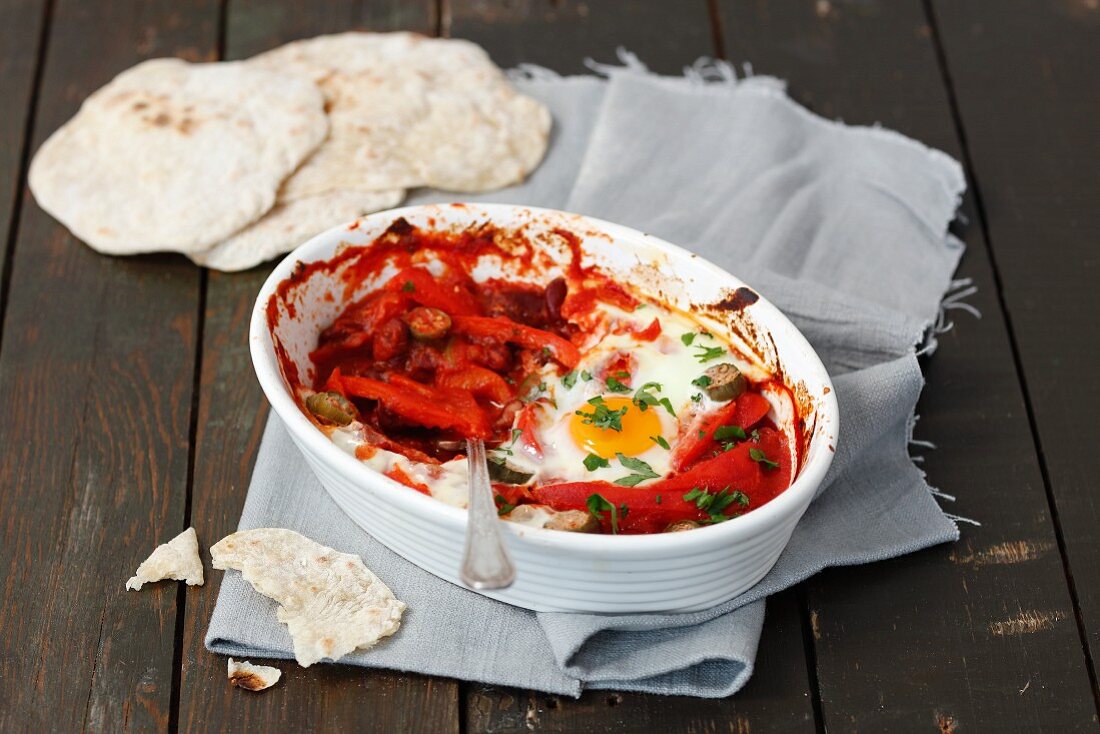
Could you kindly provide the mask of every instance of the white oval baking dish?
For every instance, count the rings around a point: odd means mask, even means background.
[[[553,230],[566,229],[580,238],[584,255],[644,294],[685,310],[695,310],[709,329],[722,332],[785,381],[797,400],[802,422],[802,465],[794,484],[773,501],[737,519],[687,532],[634,536],[585,535],[502,523],[506,542],[519,570],[513,587],[483,594],[535,611],[598,612],[608,613],[694,611],[729,600],[757,583],[773,566],[828,470],[836,447],[839,417],[830,379],[816,354],[796,328],[766,299],[740,298],[738,309],[699,308],[699,304],[728,303],[746,284],[714,265],[678,247],[632,229],[575,214],[525,207],[485,204],[415,206],[378,213],[325,232],[300,246],[275,268],[258,295],[250,326],[251,355],[262,390],[315,474],[339,506],[369,534],[416,565],[456,584],[465,534],[466,512],[416,492],[374,471],[337,447],[302,413],[281,370],[276,342],[304,376],[319,333],[343,308],[347,300],[326,298],[325,293],[344,293],[336,270],[313,273],[289,299],[276,298],[272,319],[268,315],[268,301],[299,264],[331,259],[342,245],[368,245],[400,216],[422,228],[461,229],[487,221],[503,229],[522,229],[529,240],[553,247]],[[369,287],[348,296],[358,298]]]

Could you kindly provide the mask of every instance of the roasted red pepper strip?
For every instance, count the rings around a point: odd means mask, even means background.
[[[504,317],[457,316],[453,320],[453,330],[457,333],[512,343],[529,350],[538,350],[546,347],[557,362],[570,369],[574,368],[580,359],[580,353],[571,342],[550,332],[520,324]]]
[[[343,386],[340,368],[336,367],[332,371],[326,381],[324,388],[325,391],[330,391],[337,392],[347,399],[348,395]]]
[[[468,401],[474,405],[458,405],[461,391],[456,391],[446,396],[440,395],[425,386],[421,386],[430,393],[410,389],[404,385],[362,377],[342,376],[340,382],[349,395],[376,400],[398,415],[411,422],[430,427],[455,430],[467,437],[489,438],[490,432],[486,418],[470,396]]]
[[[658,318],[654,318],[649,325],[642,329],[632,329],[627,330],[637,339],[643,341],[652,341],[662,334],[662,328]]]
[[[522,449],[533,458],[541,462],[544,457],[543,450],[538,440],[536,431],[537,421],[535,410],[539,409],[538,403],[528,403],[519,411],[516,422],[516,426],[521,432],[519,440]]]
[[[425,269],[410,267],[399,271],[385,286],[386,291],[400,294],[406,298],[423,306],[439,309],[452,316],[459,315],[475,315],[480,313],[480,308],[475,298],[470,294],[461,280],[443,277],[438,279]]]
[[[700,462],[686,472],[642,486],[630,488],[604,482],[578,482],[538,487],[533,490],[534,501],[557,510],[587,510],[588,496],[598,493],[617,508],[627,506],[626,518],[619,512],[619,533],[629,534],[663,532],[671,523],[681,520],[704,521],[710,519],[708,513],[698,508],[696,501],[685,500],[684,496],[696,488],[716,494],[726,489],[743,492],[750,499],[748,508],[734,501],[722,513],[731,516],[762,506],[782,492],[792,480],[790,455],[782,434],[770,428],[761,428],[759,442],[745,442],[712,458]],[[764,458],[777,463],[779,467],[771,468],[752,458],[752,449],[762,450]],[[604,512],[599,516],[605,532],[610,532],[610,513]]]
[[[437,390],[400,373],[389,372],[384,375],[387,382],[411,390],[436,405],[444,407],[453,412],[460,413],[467,412],[471,415],[485,419],[483,412],[470,391],[462,388],[452,388],[445,391]]]
[[[499,374],[480,366],[469,364],[453,370],[441,371],[437,372],[435,378],[435,387],[446,389],[464,389],[478,396],[486,398],[502,406],[512,398],[512,389],[504,379]]]
[[[743,393],[740,397],[703,416],[689,427],[674,449],[671,459],[671,465],[674,470],[680,471],[690,466],[701,457],[719,447],[713,436],[715,430],[724,425],[739,426],[747,432],[767,415],[770,405],[766,399],[757,393]]]

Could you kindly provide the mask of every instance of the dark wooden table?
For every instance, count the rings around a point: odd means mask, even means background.
[[[1095,0],[787,0],[610,0],[354,1],[241,0],[184,2],[3,0],[0,30],[0,228],[7,236],[0,258],[0,406],[0,730],[135,730],[612,731],[1081,731],[1097,727],[1096,655],[1100,652],[1100,430],[1100,295],[1100,4]],[[593,692],[576,701],[525,691],[341,666],[289,667],[283,684],[259,696],[227,687],[224,660],[201,645],[222,574],[211,571],[202,589],[167,583],[136,595],[123,591],[123,582],[153,545],[194,524],[204,546],[235,529],[267,409],[252,375],[245,336],[249,308],[268,268],[237,275],[206,272],[174,256],[103,258],[79,243],[37,207],[24,186],[27,159],[92,91],[141,58],[172,55],[198,60],[243,58],[292,39],[354,28],[403,29],[473,39],[505,67],[526,61],[577,74],[586,55],[609,62],[620,44],[638,53],[657,71],[675,73],[700,55],[717,55],[790,80],[792,96],[820,114],[854,123],[882,122],[963,160],[972,186],[963,204],[968,249],[958,275],[975,280],[980,321],[962,314],[928,363],[918,436],[939,444],[924,462],[932,484],[958,496],[950,511],[982,521],[957,543],[871,566],[828,571],[771,600],[755,677],[729,701]]]

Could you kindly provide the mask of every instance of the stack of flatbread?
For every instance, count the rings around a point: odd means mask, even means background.
[[[193,64],[176,59],[157,59],[134,66],[89,97],[74,118],[52,135],[37,153],[30,168],[29,185],[39,204],[95,250],[114,255],[174,250],[199,264],[225,271],[242,270],[283,254],[317,233],[370,212],[394,207],[404,199],[406,189],[425,186],[458,192],[482,192],[518,183],[538,165],[546,150],[551,117],[543,105],[517,93],[481,48],[466,41],[430,38],[408,33],[346,33],[295,42],[241,62]]]

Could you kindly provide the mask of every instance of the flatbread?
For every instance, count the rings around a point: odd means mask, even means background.
[[[362,215],[398,206],[404,198],[405,192],[400,189],[373,192],[342,189],[277,204],[258,221],[208,250],[187,255],[197,264],[223,271],[238,271],[247,269],[288,252],[312,237],[330,228],[353,220]]]
[[[252,58],[248,64],[295,74],[314,81],[323,90],[331,124],[331,135],[315,154],[287,181],[279,197],[286,201],[338,188],[373,190],[427,186],[462,192],[488,191],[520,182],[540,162],[546,150],[551,119],[545,106],[516,92],[481,47],[467,41],[429,38],[411,33],[344,33],[294,42]]]
[[[280,183],[324,140],[328,128],[322,95],[311,81],[240,62],[192,64],[176,59],[155,59],[133,67],[90,96],[75,117],[51,136],[36,154],[29,172],[29,185],[40,205],[93,248],[113,255],[168,250],[188,253],[208,249],[257,219],[274,205]]]
[[[395,598],[390,589],[365,566],[359,556],[335,551],[291,530],[264,528],[237,532],[221,540],[210,549],[215,569],[238,569],[256,591],[278,602],[277,619],[287,625],[293,643],[295,658],[305,668],[325,657],[334,661],[355,650],[365,650],[398,630],[405,604]]]
[[[192,526],[165,544],[159,545],[145,561],[140,564],[134,576],[126,582],[126,590],[140,590],[145,583],[150,583],[166,579],[184,581],[189,585],[203,585],[204,581],[202,563],[198,550],[197,534]]]
[[[264,690],[276,684],[281,677],[281,671],[277,668],[261,665],[254,665],[247,661],[235,661],[230,657],[228,661],[228,678],[231,685],[247,690],[256,692]]]

